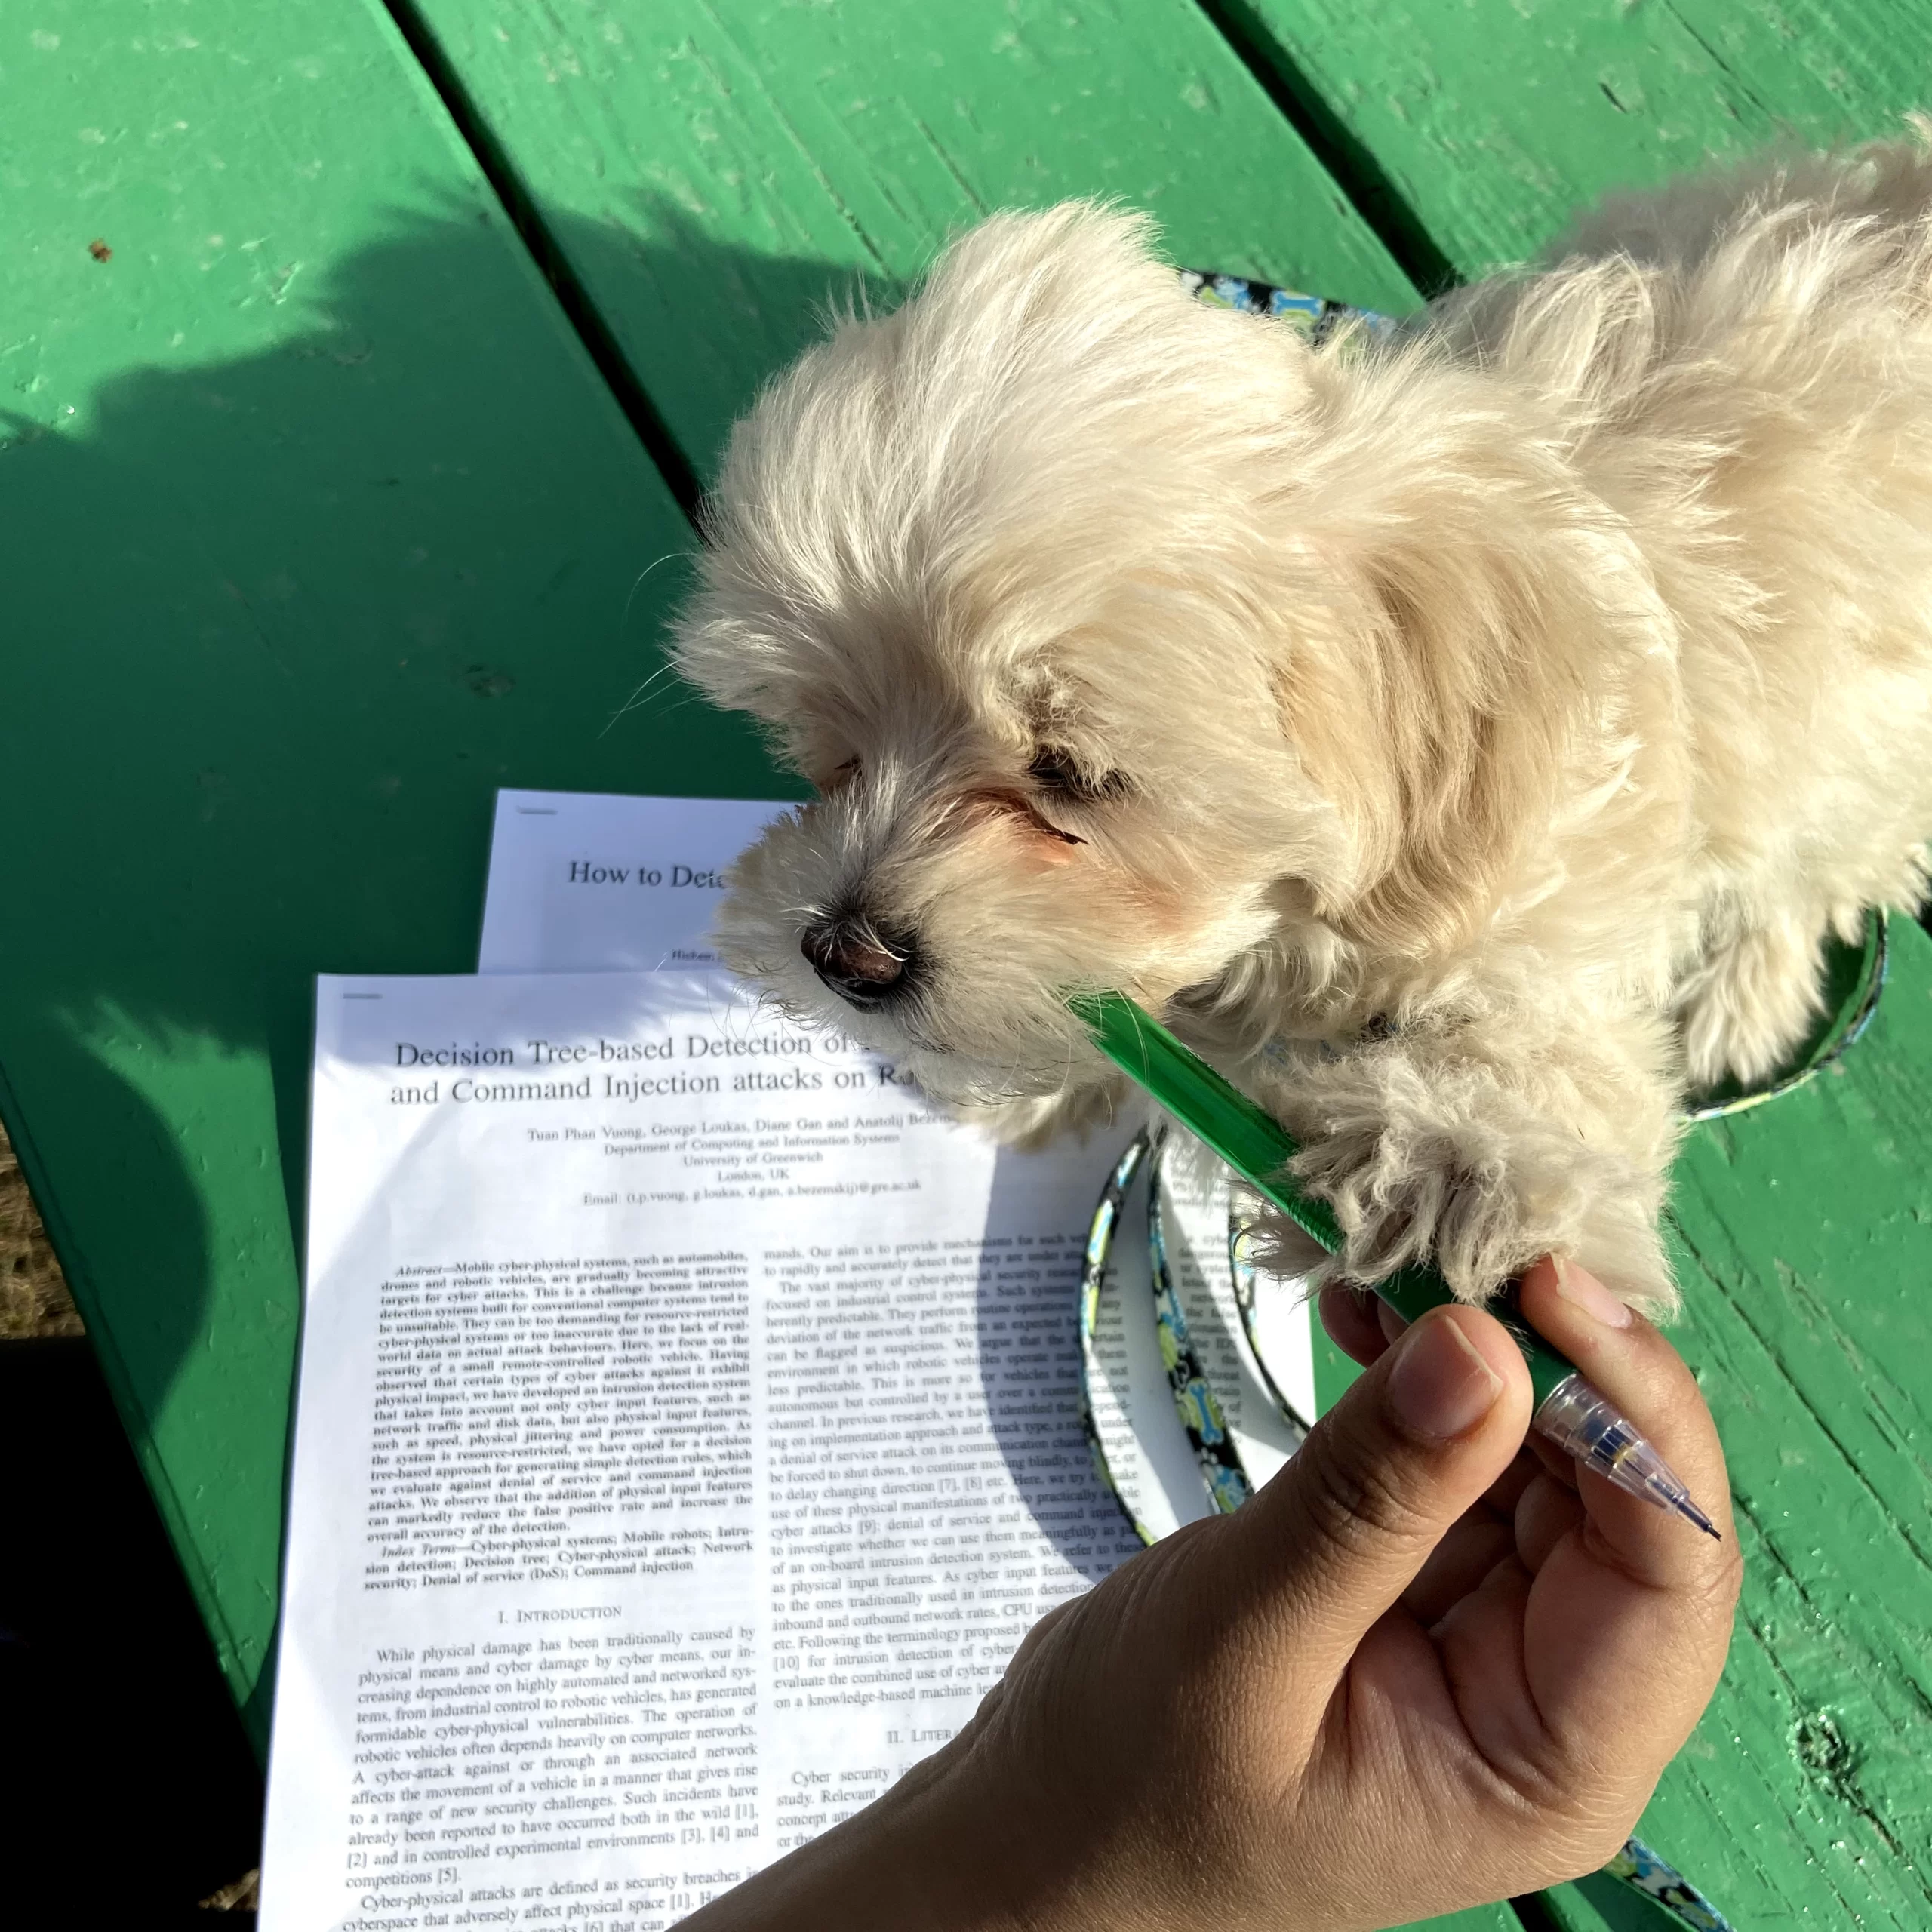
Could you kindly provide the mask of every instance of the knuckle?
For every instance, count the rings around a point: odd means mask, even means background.
[[[1601,1870],[1622,1850],[1638,1821],[1641,1807],[1633,1804],[1627,1810],[1586,1817],[1573,1814],[1566,1829],[1558,1829],[1549,1847],[1549,1875],[1543,1884],[1567,1882]]]
[[[1497,1798],[1520,1820],[1520,1831],[1512,1835],[1519,1866],[1514,1881],[1522,1890],[1540,1889],[1600,1869],[1623,1847],[1641,1810],[1641,1798],[1605,1807],[1603,1794],[1580,1764],[1561,1757],[1526,1752],[1488,1766]]]
[[[1486,1767],[1497,1795],[1523,1820],[1526,1829],[1538,1832],[1564,1827],[1574,1800],[1574,1768],[1558,1761],[1552,1752],[1532,1746],[1491,1756]]]
[[[1512,1881],[1523,1891],[1540,1891],[1582,1878],[1601,1870],[1621,1850],[1629,1835],[1626,1830],[1610,1830],[1593,1823],[1565,1834],[1545,1832],[1540,1841],[1532,1841],[1534,1848],[1524,1869]]]
[[[1744,1564],[1742,1547],[1734,1531],[1724,1543],[1719,1568],[1713,1582],[1713,1594],[1727,1612],[1734,1610],[1740,1598],[1744,1577]]]

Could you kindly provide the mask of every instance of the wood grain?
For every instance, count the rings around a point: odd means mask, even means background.
[[[1672,1211],[1687,1316],[1678,1339],[1713,1403],[1729,1457],[1748,1578],[1738,1634],[1718,1698],[1647,1814],[1646,1835],[1694,1875],[1740,1925],[1853,1924],[1906,1930],[1932,1918],[1932,1164],[1926,1158],[1932,1099],[1932,943],[1915,924],[1894,922],[1895,970],[1874,1029],[1837,1070],[1761,1111],[1700,1129],[1678,1165]]]
[[[1097,0],[1075,11],[1049,0],[951,0],[943,8],[894,0],[660,0],[648,10],[605,0],[408,0],[406,11],[583,289],[694,469],[707,474],[731,419],[819,328],[817,311],[866,284],[891,298],[927,264],[949,234],[996,208],[1039,205],[1075,195],[1113,196],[1154,212],[1177,260],[1287,282],[1383,309],[1413,306],[1414,293],[1374,233],[1189,0]]]
[[[1261,50],[1270,69],[1344,149],[1359,149],[1465,278],[1541,249],[1574,210],[1613,189],[1647,186],[1713,158],[1737,158],[1783,140],[1817,146],[1902,132],[1906,112],[1927,105],[1932,79],[1932,12],[1909,0],[1400,0],[1367,8],[1346,0],[1216,0]]]
[[[339,1],[35,0],[0,34],[0,239],[8,288],[0,324],[0,530],[5,531],[6,614],[0,631],[0,747],[13,811],[0,963],[0,1107],[237,1697],[263,1688],[274,1618],[303,1192],[312,975],[318,969],[463,971],[472,968],[493,791],[499,783],[698,791],[771,782],[746,734],[708,712],[613,718],[648,667],[675,568],[638,574],[690,543],[689,531],[386,15]]]

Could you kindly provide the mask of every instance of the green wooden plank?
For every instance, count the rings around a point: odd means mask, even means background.
[[[644,567],[688,546],[689,531],[385,14],[346,0],[38,0],[0,30],[0,226],[8,296],[0,318],[0,513],[7,572],[0,634],[0,749],[14,811],[0,947],[0,1101],[237,1697],[256,1691],[273,1626],[305,1134],[311,975],[317,970],[464,971],[473,967],[492,792],[499,783],[766,793],[774,780],[738,726],[700,709],[611,720],[648,666],[675,570],[659,571],[626,601]]]
[[[1532,1932],[1684,1932],[1684,1921],[1671,1912],[1631,1888],[1599,1872],[1537,1894],[1537,1915],[1530,1920]]]
[[[1470,1909],[1424,1921],[1417,1921],[1398,1929],[1396,1932],[1523,1932],[1522,1923],[1507,1903],[1501,1903]]]
[[[1683,1932],[1683,1921],[1631,1889],[1598,1874],[1540,1895],[1558,1932]]]
[[[1534,1932],[1613,1932],[1575,1884],[1564,1884],[1537,1894]],[[1640,1932],[1681,1932],[1681,1927],[1651,1922],[1641,1924]],[[1626,1932],[1620,1926],[1614,1932]]]
[[[1747,1579],[1737,1637],[1718,1698],[1647,1812],[1643,1834],[1744,1927],[1806,1923],[1919,1929],[1932,1921],[1932,1306],[1925,1294],[1932,1200],[1927,1124],[1932,1117],[1932,943],[1916,924],[1894,921],[1893,977],[1872,1032],[1837,1069],[1773,1106],[1698,1130],[1679,1162],[1673,1186],[1677,1260],[1687,1309],[1678,1338],[1713,1403],[1730,1462]]]
[[[728,426],[764,376],[791,358],[815,331],[814,308],[866,278],[889,292],[924,266],[946,235],[994,208],[1108,195],[1154,211],[1177,257],[1388,309],[1414,306],[1414,292],[1378,240],[1190,0],[1097,0],[1075,11],[1051,0],[663,0],[646,10],[608,0],[398,0],[398,10],[541,223],[695,470],[708,471]]]
[[[1918,0],[1667,0],[1667,4],[1624,5],[1604,0],[1398,0],[1365,8],[1351,0],[1211,0],[1343,153],[1361,158],[1364,175],[1389,186],[1464,276],[1532,254],[1560,229],[1567,213],[1611,188],[1647,186],[1715,155],[1736,158],[1783,139],[1818,145],[1902,131],[1904,114],[1925,104],[1932,15]]]

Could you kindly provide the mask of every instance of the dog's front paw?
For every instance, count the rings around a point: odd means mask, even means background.
[[[1306,1149],[1293,1164],[1297,1179],[1332,1206],[1346,1238],[1339,1271],[1355,1280],[1373,1282],[1407,1266],[1432,1261],[1460,1300],[1480,1303],[1552,1247],[1503,1170],[1494,1162],[1473,1167],[1457,1146],[1358,1129],[1327,1137]]]
[[[1627,1302],[1660,1315],[1675,1309],[1677,1295],[1657,1230],[1662,1180],[1525,1109],[1486,1082],[1462,1091],[1401,1079],[1356,1110],[1331,1106],[1291,1166],[1298,1183],[1331,1204],[1346,1240],[1335,1272],[1370,1283],[1409,1265],[1432,1263],[1460,1300],[1481,1303],[1546,1253],[1577,1258]]]

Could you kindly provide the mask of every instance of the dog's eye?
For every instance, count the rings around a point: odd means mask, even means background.
[[[1092,776],[1082,769],[1071,752],[1062,747],[1047,746],[1038,751],[1029,766],[1029,776],[1048,795],[1087,804],[1123,797],[1129,788],[1123,774],[1110,771]]]
[[[835,768],[824,779],[819,782],[817,788],[823,796],[830,796],[841,791],[859,777],[861,768],[859,758],[854,758],[847,760]]]

